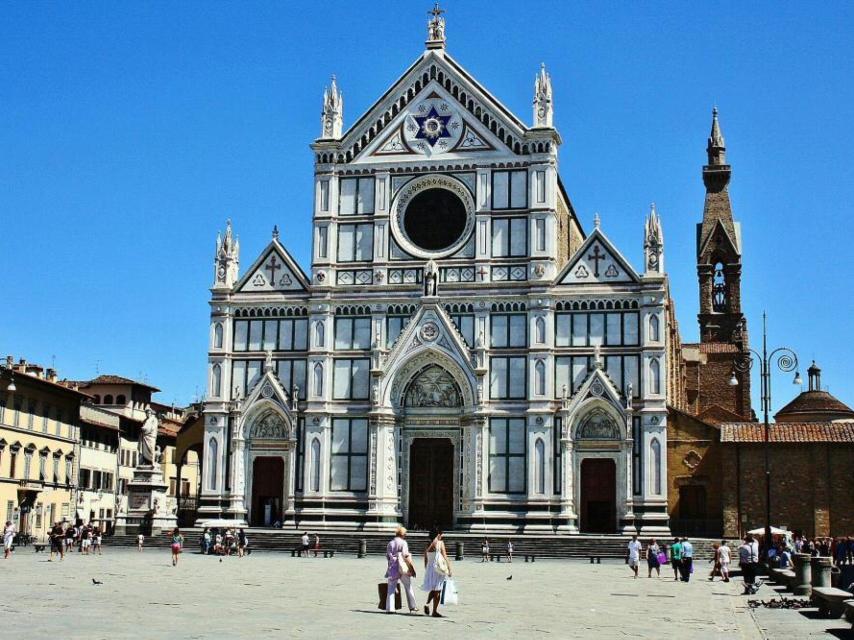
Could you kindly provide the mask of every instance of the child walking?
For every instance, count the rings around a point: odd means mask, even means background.
[[[178,562],[178,558],[183,546],[184,540],[183,536],[180,533],[179,528],[174,528],[171,540],[172,565],[176,566]]]

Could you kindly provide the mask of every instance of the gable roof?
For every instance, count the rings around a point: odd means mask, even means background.
[[[305,292],[310,288],[310,281],[298,264],[275,236],[235,285],[233,291],[242,293]],[[270,276],[265,274],[272,267],[271,275],[275,278],[275,282],[270,282]],[[271,256],[276,256],[281,262],[271,264]],[[276,273],[281,269],[281,273]]]
[[[602,231],[597,225],[560,272],[555,279],[555,284],[559,285],[576,284],[575,285],[629,282],[636,283],[640,281],[640,277],[628,261]]]
[[[817,443],[821,442],[854,443],[854,421],[824,422],[778,423],[769,426],[769,443]],[[744,443],[764,443],[764,427],[763,423],[743,422],[725,423],[721,425],[721,442]]]

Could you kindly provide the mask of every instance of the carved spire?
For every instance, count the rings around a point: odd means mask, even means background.
[[[343,94],[337,86],[336,77],[333,73],[331,77],[331,82],[330,86],[324,89],[323,100],[323,108],[321,122],[322,127],[321,138],[326,139],[337,139],[341,137],[343,129]]]
[[[214,288],[231,288],[238,279],[239,255],[239,238],[233,235],[232,224],[229,218],[226,223],[226,228],[224,235],[218,232],[216,240],[215,265],[215,277]]]
[[[541,63],[541,68],[535,80],[535,89],[533,103],[533,118],[535,127],[553,127],[553,111],[552,88],[550,76],[546,71],[544,63]]]
[[[601,220],[599,212],[595,212],[594,215],[594,220],[593,218],[594,226],[598,230],[601,226]]]
[[[280,235],[277,223],[273,228],[272,233],[272,238],[275,240],[279,240]]]
[[[427,25],[428,36],[425,44],[428,49],[444,49],[446,40],[445,37],[445,19],[441,16],[446,12],[440,8],[438,0],[437,0],[432,10],[428,12],[429,17]]]
[[[709,166],[717,166],[726,165],[725,142],[721,130],[718,118],[718,111],[715,105],[712,112],[712,124],[707,146],[708,162]]]
[[[650,206],[650,211],[645,222],[644,250],[645,258],[645,266],[646,274],[660,274],[664,272],[663,257],[663,233],[660,220],[656,210],[654,201]]]

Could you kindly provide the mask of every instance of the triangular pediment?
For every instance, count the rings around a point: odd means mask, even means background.
[[[299,266],[276,238],[264,250],[235,286],[235,290],[242,293],[299,292],[308,291],[309,281]]]
[[[700,256],[705,256],[711,253],[710,247],[713,243],[716,245],[715,249],[721,250],[724,254],[733,255],[740,255],[740,239],[738,236],[740,229],[738,223],[733,223],[733,229],[736,233],[736,237],[732,237],[727,227],[722,221],[718,220],[707,235],[702,241],[698,254]],[[698,225],[698,233],[701,232],[702,225]]]
[[[625,391],[620,391],[601,366],[595,366],[589,373],[587,377],[570,400],[568,407],[570,413],[583,403],[592,399],[598,399],[603,400],[613,405],[622,413],[624,412],[624,405]]]
[[[290,405],[290,395],[282,386],[270,362],[265,367],[265,371],[258,379],[240,405],[243,413],[242,426],[244,433],[244,437],[252,439],[290,439],[293,434],[293,417]]]
[[[597,226],[557,277],[556,281],[558,285],[579,284],[602,284],[639,282],[640,278],[637,273],[601,230]]]
[[[356,159],[381,158],[386,155],[431,157],[437,153],[458,153],[462,156],[477,152],[510,155],[522,153],[529,128],[446,53],[428,50],[336,141],[320,140],[316,143],[326,149],[334,148],[339,161],[352,162]],[[418,138],[418,130],[409,130],[415,119],[430,115],[429,107],[435,103],[448,105],[444,113],[437,108],[437,117],[451,117],[446,124],[458,123],[452,136],[437,137],[435,129],[425,129],[421,122],[422,135]],[[444,140],[444,149],[438,146]],[[413,145],[423,143],[423,148]]]

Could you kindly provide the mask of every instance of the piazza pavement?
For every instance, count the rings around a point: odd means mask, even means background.
[[[627,566],[616,559],[599,565],[567,560],[482,564],[477,557],[453,564],[460,592],[460,605],[444,608],[445,620],[401,613],[389,617],[377,609],[377,586],[385,569],[383,557],[291,558],[289,554],[257,552],[244,559],[205,557],[188,549],[173,569],[168,548],[106,549],[103,556],[67,555],[64,561],[47,562],[48,555],[22,547],[11,560],[0,561],[0,627],[7,638],[149,638],[378,638],[597,638],[677,638],[742,639],[849,638],[850,626],[842,621],[821,620],[797,611],[760,609],[751,611],[738,583],[707,582],[708,565],[701,561],[690,584],[675,582],[668,567],[660,579],[646,579],[646,566],[641,567],[641,579],[633,579]],[[763,586],[757,597],[765,599],[779,596],[770,586]],[[425,593],[416,589],[419,607],[424,605]]]

